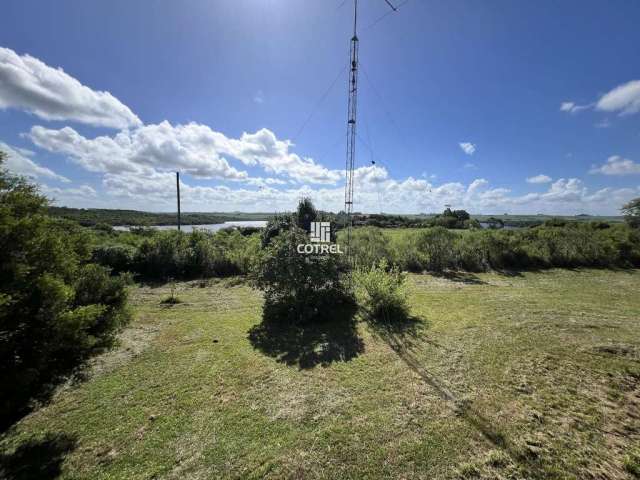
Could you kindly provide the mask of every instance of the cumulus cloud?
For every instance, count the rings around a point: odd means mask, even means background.
[[[569,113],[576,113],[582,110],[593,108],[599,111],[617,113],[621,115],[627,115],[640,112],[640,80],[633,80],[618,86],[603,95],[596,102],[584,105],[579,105],[569,101],[561,103],[560,110]],[[607,128],[611,124],[606,120],[595,126]]]
[[[472,143],[468,142],[460,142],[459,145],[463,152],[468,155],[472,155],[475,153],[476,149],[476,145]]]
[[[363,167],[356,170],[355,180],[357,185],[353,208],[359,211],[396,213],[441,212],[446,203],[476,213],[501,213],[507,211],[522,213],[574,214],[579,213],[616,214],[622,204],[640,195],[640,188],[603,189],[592,192],[577,178],[560,179],[552,183],[545,192],[514,195],[508,188],[492,187],[488,179],[478,178],[469,183],[451,182],[436,185],[424,179],[409,177],[402,180],[390,178],[386,170],[379,167]],[[257,188],[250,182],[230,187],[225,185],[211,186],[192,185],[188,176],[181,177],[182,204],[185,211],[291,211],[301,197],[311,197],[318,208],[339,212],[344,206],[344,190],[342,184],[313,187],[306,185],[270,185],[265,182]],[[46,192],[62,205],[87,207],[128,208],[172,211],[175,207],[175,176],[170,172],[153,171],[147,174],[105,173],[99,193],[88,191],[83,201],[77,189],[50,189]]]
[[[616,87],[601,97],[596,104],[596,109],[608,112],[618,112],[622,115],[632,114],[640,112],[640,80],[633,80]]]
[[[49,151],[67,155],[75,162],[90,171],[115,173],[128,172],[141,172],[179,170],[200,178],[211,178],[241,181],[251,181],[247,172],[238,170],[230,165],[226,158],[233,158],[247,165],[259,165],[268,173],[286,176],[300,183],[325,184],[334,184],[342,178],[342,171],[330,170],[311,159],[301,157],[290,151],[291,142],[280,140],[269,129],[262,129],[254,133],[243,133],[239,139],[229,138],[205,125],[193,123],[174,126],[165,121],[158,124],[147,125],[131,130],[124,130],[112,137],[103,135],[89,140],[68,126],[57,131],[34,125],[28,136],[36,145]]]
[[[532,184],[541,184],[548,183],[552,181],[552,178],[548,176],[543,174],[538,175],[526,178],[526,182]]]
[[[66,182],[71,181],[67,178],[57,174],[50,169],[42,166],[29,158],[34,154],[31,151],[10,146],[3,142],[0,142],[0,151],[6,153],[7,157],[4,166],[13,173],[33,178],[44,179],[51,179]]]
[[[40,186],[40,192],[44,194],[52,203],[72,207],[86,208],[88,202],[94,202],[97,198],[97,193],[95,189],[87,185],[82,185],[77,187],[67,188],[52,187],[42,183]],[[109,208],[114,208],[107,203],[101,206]]]
[[[640,174],[640,163],[637,163],[629,159],[623,158],[615,154],[614,156],[610,156],[604,164],[600,166],[593,166],[589,172],[592,174],[599,174],[621,176],[627,175]]]
[[[562,178],[552,183],[548,191],[540,196],[541,199],[551,202],[562,202],[567,203],[578,202],[586,195],[587,191],[581,180],[574,178],[566,179]]]
[[[11,49],[0,47],[0,109],[13,108],[24,110],[46,120],[70,120],[95,126],[121,129],[141,125],[141,121],[129,108],[108,92],[94,90],[84,85],[61,69],[50,67],[38,59],[28,55],[19,55]]]

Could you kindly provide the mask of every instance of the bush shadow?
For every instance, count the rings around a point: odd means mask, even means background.
[[[479,278],[478,276],[473,273],[464,271],[444,271],[442,272],[429,272],[432,276],[446,279],[453,282],[466,284],[471,285],[486,285],[487,283]]]
[[[41,439],[30,439],[19,445],[12,454],[0,454],[0,478],[10,480],[29,480],[33,479],[48,480],[58,478],[61,473],[62,464],[66,456],[76,448],[77,444],[76,438],[65,434],[58,434],[48,433]]]
[[[284,364],[291,366],[296,365],[301,369],[310,369],[319,365],[326,366],[334,362],[351,360],[364,352],[364,343],[358,334],[355,315],[358,308],[353,300],[347,299],[338,301],[317,314],[312,318],[304,322],[298,322],[285,312],[289,305],[281,303],[265,304],[261,323],[252,327],[248,332],[248,339],[254,348]]]
[[[450,349],[428,338],[424,331],[430,326],[429,320],[419,317],[410,315],[406,310],[398,309],[383,316],[366,311],[365,318],[368,322],[375,336],[381,339],[397,354],[401,361],[438,395],[456,414],[476,430],[491,445],[504,451],[520,469],[527,472],[528,478],[541,480],[548,477],[547,466],[539,459],[530,457],[524,452],[485,416],[478,409],[474,408],[469,400],[452,390],[445,379],[440,378],[425,367],[416,352],[421,345],[428,344],[450,353]]]

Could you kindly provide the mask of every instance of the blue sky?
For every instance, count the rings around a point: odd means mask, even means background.
[[[106,2],[9,0],[3,3],[3,27],[0,32],[0,146],[10,154],[8,168],[33,177],[58,204],[81,207],[109,207],[173,211],[173,171],[183,171],[183,206],[192,211],[263,211],[292,209],[300,196],[311,196],[322,209],[342,209],[346,116],[346,73],[353,0],[113,1]],[[361,60],[355,209],[370,212],[435,212],[446,203],[478,213],[581,213],[616,214],[622,203],[640,195],[640,41],[639,2],[465,1],[396,0],[399,10],[391,14],[384,0],[360,0],[359,31]]]

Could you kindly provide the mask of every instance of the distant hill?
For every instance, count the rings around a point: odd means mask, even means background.
[[[51,215],[76,221],[84,226],[93,226],[101,223],[116,226],[123,225],[144,226],[177,225],[177,213],[167,213],[147,212],[132,210],[102,209],[82,209],[63,207],[48,207]],[[224,213],[210,213],[193,212],[181,214],[181,224],[186,225],[197,225],[221,223],[228,221],[257,220],[267,220],[274,214],[268,213],[244,213],[240,212]]]

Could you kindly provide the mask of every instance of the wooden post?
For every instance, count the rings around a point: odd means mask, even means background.
[[[177,219],[178,231],[182,230],[181,229],[181,216],[180,195],[180,185],[179,172],[176,172],[176,176],[177,196]]]

